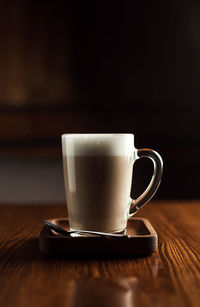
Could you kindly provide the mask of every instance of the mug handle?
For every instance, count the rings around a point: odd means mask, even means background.
[[[155,151],[151,149],[145,148],[143,149],[136,149],[135,155],[136,159],[136,160],[142,158],[148,158],[152,160],[154,166],[153,175],[149,184],[145,191],[136,199],[135,200],[130,198],[129,204],[129,208],[128,219],[131,217],[154,196],[160,184],[162,176],[163,168],[163,162],[161,156]]]

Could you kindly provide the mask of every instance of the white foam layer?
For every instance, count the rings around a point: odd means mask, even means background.
[[[63,134],[62,137],[62,143],[63,155],[72,156],[83,156],[104,155],[121,156],[123,155],[132,156],[134,147],[134,134]]]

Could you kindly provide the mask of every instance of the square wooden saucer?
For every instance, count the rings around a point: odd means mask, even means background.
[[[48,256],[75,257],[81,258],[84,257],[124,257],[131,257],[148,256],[155,252],[158,244],[158,239],[157,234],[148,220],[144,218],[133,218],[128,221],[127,234],[130,237],[121,237],[113,238],[98,236],[89,236],[69,237],[57,234],[51,230],[49,226],[45,225],[40,233],[39,242],[40,249],[43,254]],[[56,218],[48,220],[68,230],[69,228],[69,222],[67,218]]]

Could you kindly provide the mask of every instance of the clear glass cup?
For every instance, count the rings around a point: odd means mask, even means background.
[[[63,134],[62,139],[63,163],[65,186],[67,207],[68,211],[70,228],[72,230],[88,230],[117,233],[121,233],[125,232],[127,225],[127,220],[131,217],[145,204],[151,199],[157,190],[161,181],[163,166],[162,157],[155,151],[147,148],[137,149],[134,146],[134,134]],[[136,199],[130,198],[131,187],[134,183],[132,179],[133,168],[135,161],[144,157],[150,158],[153,163],[154,168],[152,178],[146,190]]]

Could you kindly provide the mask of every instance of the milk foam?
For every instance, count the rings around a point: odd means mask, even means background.
[[[62,148],[64,156],[89,156],[100,155],[121,156],[132,156],[134,151],[134,134],[62,134]]]

